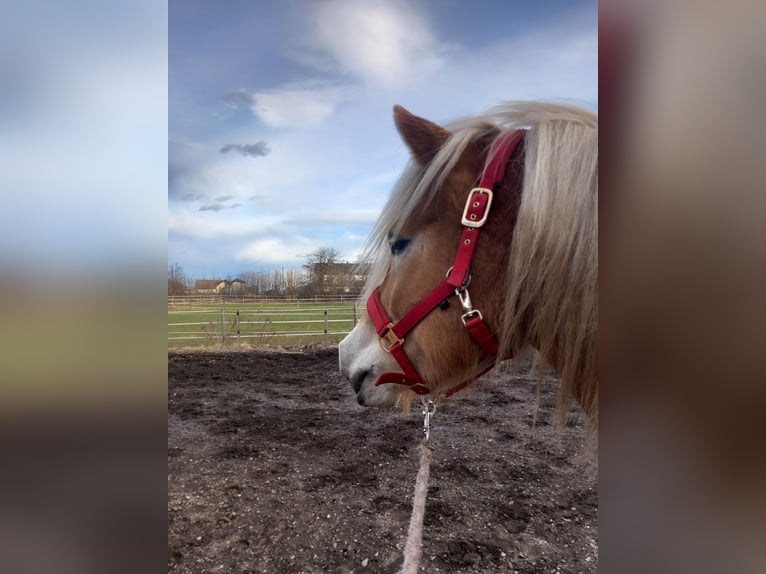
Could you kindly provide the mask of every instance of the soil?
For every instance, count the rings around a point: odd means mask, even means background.
[[[168,352],[168,571],[190,573],[315,573],[395,573],[401,565],[418,465],[423,419],[419,405],[408,415],[397,409],[368,409],[358,406],[349,384],[339,375],[337,347],[285,351]],[[424,524],[421,572],[519,572],[597,572],[598,510],[597,464],[587,445],[584,416],[573,406],[564,429],[555,425],[556,383],[547,380],[538,397],[535,377],[503,371],[439,404],[432,420],[433,452]]]

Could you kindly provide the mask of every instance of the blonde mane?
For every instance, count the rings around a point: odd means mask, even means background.
[[[597,293],[598,263],[598,120],[596,114],[572,105],[534,102],[508,102],[481,115],[456,121],[445,126],[452,134],[430,163],[424,168],[411,160],[398,181],[364,250],[363,261],[369,266],[370,274],[363,296],[365,300],[376,286],[382,283],[390,263],[388,237],[390,232],[396,233],[414,209],[428,205],[460,158],[467,145],[489,134],[493,141],[513,130],[526,128],[523,193],[513,236],[508,238],[511,246],[506,282],[507,294],[500,337],[501,357],[510,353],[517,355],[530,343],[538,350],[543,361],[555,367],[562,380],[559,408],[562,420],[571,397],[576,397],[593,422],[597,424],[597,332],[598,316]]]

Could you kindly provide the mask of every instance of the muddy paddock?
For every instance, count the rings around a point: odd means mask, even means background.
[[[422,416],[416,407],[408,416],[397,410],[375,410],[358,407],[349,386],[338,374],[337,349],[312,349],[300,351],[168,352],[168,572],[229,573],[396,572],[401,563],[418,463],[417,444],[421,438]],[[538,401],[533,377],[502,372],[440,403],[432,422],[434,449],[425,515],[422,572],[558,572],[581,573],[597,571],[598,513],[597,466],[585,445],[584,417],[573,407],[564,431],[555,430],[555,382],[544,385]]]

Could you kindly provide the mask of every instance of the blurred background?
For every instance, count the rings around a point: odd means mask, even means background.
[[[5,5],[0,23],[0,358],[0,508],[0,570],[7,572],[147,572],[165,567],[166,366],[164,308],[165,303],[167,196],[167,7],[149,0],[126,3],[32,1]]]
[[[151,296],[162,285],[166,271],[167,101],[167,10],[148,1],[122,6],[93,3],[32,1],[15,7],[0,25],[0,276],[1,350],[3,357],[3,419],[24,418],[27,410],[51,409],[58,413],[78,408],[89,401],[107,403],[124,411],[149,399],[163,401],[162,387],[149,379],[164,371],[162,353],[155,353],[151,333],[161,342],[163,333],[154,331],[154,317],[163,299]]]
[[[766,374],[763,346],[766,336],[766,244],[763,145],[760,138],[766,125],[761,107],[766,91],[762,2],[600,2],[600,91],[602,118],[600,221],[601,376],[600,477],[600,569],[606,572],[762,572],[766,566],[763,542],[766,531],[766,458],[760,421],[766,407]]]

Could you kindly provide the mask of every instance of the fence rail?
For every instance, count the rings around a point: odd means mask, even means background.
[[[206,305],[231,305],[242,304],[251,305],[275,303],[296,304],[310,304],[323,303],[327,304],[338,303],[344,304],[357,302],[361,294],[353,293],[335,295],[304,297],[299,298],[282,295],[236,295],[217,293],[204,294],[168,295],[168,308],[182,307],[191,308]]]
[[[364,306],[353,302],[341,302],[335,299],[331,304],[313,301],[305,301],[288,303],[274,301],[235,305],[231,303],[204,306],[200,308],[180,309],[168,307],[168,346],[222,346],[240,345],[244,342],[253,345],[324,343],[336,343],[355,327],[360,314],[364,312]]]

